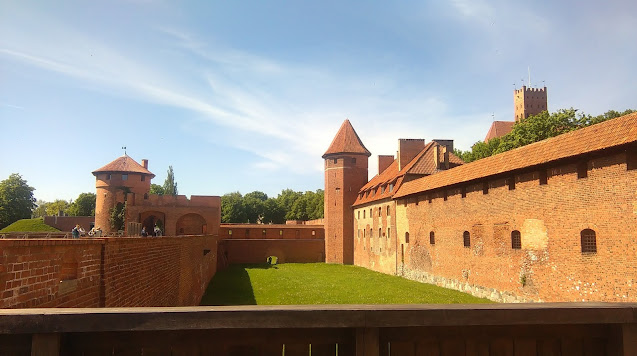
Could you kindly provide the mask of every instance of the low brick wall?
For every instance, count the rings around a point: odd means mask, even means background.
[[[87,233],[91,228],[91,224],[95,223],[95,216],[43,216],[43,222],[47,225],[51,226],[61,231],[66,232],[70,232],[78,223]]]
[[[283,239],[279,240],[257,239],[232,239],[223,241],[219,243],[219,259],[222,267],[232,264],[265,263],[268,256],[276,256],[279,263],[300,263],[325,262],[325,249],[324,240],[320,239],[290,240]]]
[[[48,239],[0,240],[0,308],[65,307],[105,307],[180,306],[197,305],[209,281],[215,274],[217,262],[217,236],[187,236],[183,237],[166,237],[149,239],[133,238],[110,238],[66,240]]]

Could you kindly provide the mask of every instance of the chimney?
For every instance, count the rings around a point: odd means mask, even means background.
[[[448,152],[453,152],[454,148],[454,142],[453,140],[445,139],[433,139],[432,141],[437,143],[443,146],[446,146]]]
[[[148,159],[142,159],[142,166],[146,169],[148,169]]]
[[[434,145],[433,150],[434,165],[435,169],[439,169],[440,167],[439,154],[439,150],[441,146],[437,145]]]
[[[403,169],[407,165],[422,151],[425,145],[424,139],[399,139],[398,162],[399,167],[399,171]]]
[[[378,158],[378,174],[380,174],[392,164],[394,160],[394,156],[392,155],[379,155]]]
[[[443,165],[444,169],[449,169],[449,154],[448,147],[446,146],[442,146],[441,149],[442,149],[443,157]]]

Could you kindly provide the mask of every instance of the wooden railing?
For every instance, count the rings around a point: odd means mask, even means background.
[[[244,306],[222,307],[84,309],[36,309],[0,310],[0,355],[313,355],[366,355],[578,355],[637,355],[637,304],[579,303],[554,303],[548,304],[434,305],[350,305],[328,306]]]

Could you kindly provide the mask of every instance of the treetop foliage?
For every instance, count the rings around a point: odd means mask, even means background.
[[[28,185],[26,181],[18,173],[13,173],[6,179],[0,182],[0,229],[5,227],[12,223],[21,219],[27,219],[31,217],[31,212],[35,206],[35,199],[33,195],[34,188]]]
[[[167,176],[164,183],[163,188],[163,194],[168,195],[178,195],[177,181],[175,183],[173,168],[174,167],[170,166],[167,172]]]
[[[301,192],[297,192],[289,189],[285,189],[275,198],[269,198],[264,192],[256,191],[243,195],[238,192],[234,192],[226,194],[221,197],[222,209],[222,215],[221,220],[225,223],[271,223],[278,224],[285,223],[286,220],[310,220],[323,218],[323,190]]]
[[[513,128],[511,132],[501,137],[492,139],[487,142],[479,141],[474,144],[469,151],[454,150],[455,154],[467,163],[517,148],[552,137],[565,133],[635,112],[635,110],[626,110],[622,112],[611,110],[601,115],[593,116],[581,113],[578,113],[576,109],[571,108],[569,109],[561,109],[554,113],[549,113],[545,111],[537,115],[529,117],[514,124]]]

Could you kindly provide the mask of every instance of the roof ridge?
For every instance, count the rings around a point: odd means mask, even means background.
[[[346,119],[342,124],[329,147],[322,157],[325,158],[330,155],[343,153],[358,154],[365,154],[368,158],[371,154],[364,145],[348,119]]]

